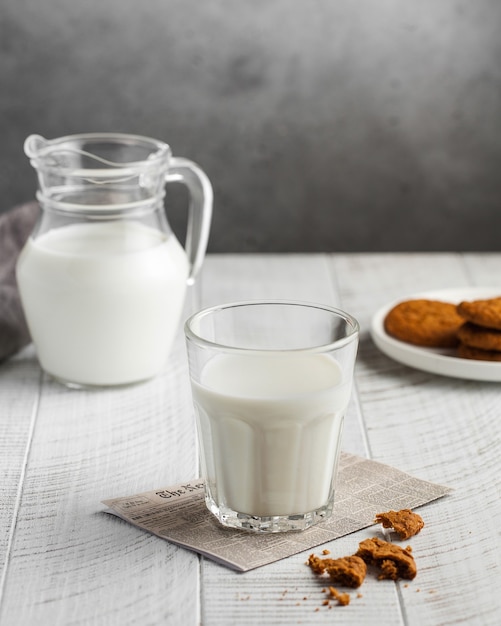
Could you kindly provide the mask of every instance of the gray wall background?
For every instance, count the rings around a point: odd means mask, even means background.
[[[210,251],[325,251],[500,250],[501,218],[501,1],[487,0],[0,0],[0,211],[34,197],[36,177],[21,148],[27,134],[38,133],[50,138],[78,132],[114,131],[144,134],[167,141],[175,154],[196,160],[210,176],[216,193]],[[174,189],[168,198],[172,227],[179,233],[184,229],[183,191]]]

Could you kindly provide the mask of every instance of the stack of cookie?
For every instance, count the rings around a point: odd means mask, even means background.
[[[457,312],[465,321],[458,330],[457,335],[459,340],[458,355],[463,358],[493,361],[501,361],[501,297],[468,302],[461,302],[457,307]]]
[[[457,356],[464,358],[491,361],[501,361],[501,296],[485,300],[465,301],[458,304],[425,299],[406,300],[393,307],[387,314],[384,321],[384,327],[387,333],[396,339],[419,346],[435,348],[457,348]]]

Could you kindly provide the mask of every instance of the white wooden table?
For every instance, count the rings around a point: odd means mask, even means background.
[[[359,319],[362,330],[354,395],[347,416],[343,449],[396,466],[419,477],[454,487],[454,493],[420,509],[427,527],[411,541],[419,572],[410,584],[368,579],[348,607],[323,608],[320,585],[305,564],[305,553],[241,575],[139,530],[102,512],[101,500],[174,484],[198,476],[193,415],[184,347],[181,331],[164,375],[136,387],[98,391],[70,391],[41,374],[32,346],[0,366],[0,626],[115,625],[178,625],[353,624],[396,625],[481,624],[497,626],[501,623],[501,385],[436,376],[400,365],[378,351],[367,334],[371,316],[382,304],[415,291],[467,286],[501,286],[501,254],[380,254],[208,256],[199,281],[188,296],[187,310],[220,302],[265,297],[318,301],[342,307]],[[323,545],[335,556],[351,555],[362,538],[375,535],[372,528]]]

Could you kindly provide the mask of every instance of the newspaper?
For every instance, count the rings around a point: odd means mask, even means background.
[[[304,531],[270,534],[255,533],[223,527],[207,509],[205,505],[203,480],[197,479],[170,487],[126,497],[107,499],[102,502],[108,507],[107,511],[138,527],[169,541],[197,552],[237,571],[244,572],[301,552],[371,525],[377,512],[407,508],[413,509],[450,493],[450,488],[422,480],[387,465],[343,452],[340,461],[334,510],[331,518]]]

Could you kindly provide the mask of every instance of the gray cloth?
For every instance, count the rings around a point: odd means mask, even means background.
[[[39,214],[39,208],[37,202],[30,202],[16,207],[0,215],[0,361],[5,360],[31,341],[21,304],[15,274],[15,270],[17,259],[22,248],[33,228]]]

